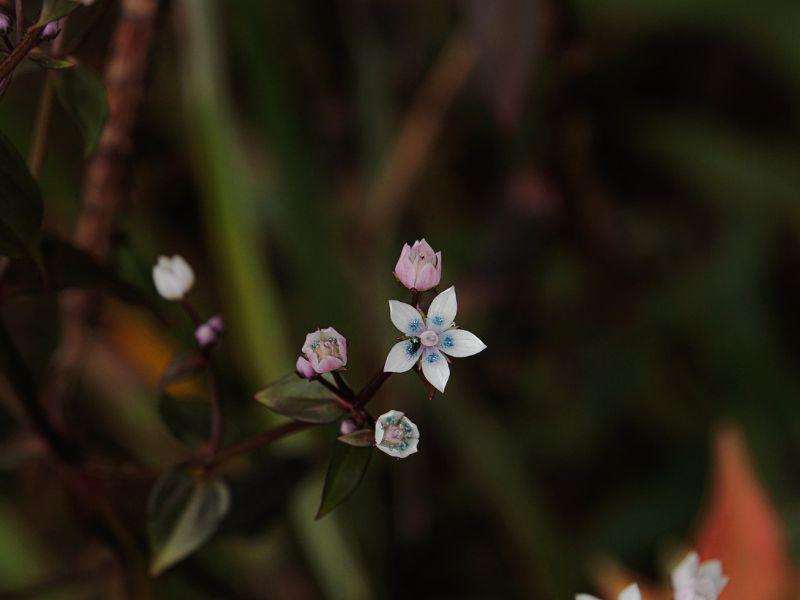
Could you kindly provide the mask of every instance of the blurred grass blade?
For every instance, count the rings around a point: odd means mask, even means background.
[[[59,100],[67,113],[73,118],[80,130],[84,140],[84,155],[90,154],[96,147],[108,114],[108,106],[106,89],[99,76],[85,67],[79,65],[72,69],[51,66],[47,68],[60,68],[64,70],[57,79],[56,87]]]

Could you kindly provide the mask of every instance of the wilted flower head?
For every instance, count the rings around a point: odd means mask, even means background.
[[[402,285],[409,289],[414,289],[418,291],[425,291],[437,286],[441,279],[442,266],[441,261],[441,252],[435,252],[425,239],[414,241],[414,246],[404,245],[394,271],[394,275]]]
[[[161,296],[168,300],[181,300],[192,287],[194,283],[194,274],[191,268],[185,260],[180,255],[175,255],[172,257],[160,256],[157,263],[153,268],[153,279],[158,292]]]
[[[642,600],[641,593],[637,584],[634,583],[624,589],[618,596],[618,600]],[[601,600],[594,596],[586,594],[579,594],[574,597],[578,600]]]
[[[345,338],[332,327],[310,332],[306,337],[302,350],[311,367],[315,373],[320,374],[340,369],[347,364],[347,343]],[[298,371],[300,371],[300,361],[298,361]]]
[[[0,34],[5,34],[10,30],[11,26],[11,18],[7,15],[3,13],[0,13]]]
[[[395,344],[388,354],[384,368],[385,372],[406,372],[419,362],[424,376],[440,392],[444,391],[450,372],[446,355],[453,357],[467,357],[482,351],[486,346],[478,337],[467,331],[456,328],[454,321],[457,310],[457,301],[454,287],[450,287],[435,297],[431,304],[426,318],[416,307],[390,299],[390,318],[394,324],[407,338]]]
[[[53,39],[57,37],[61,30],[58,20],[54,20],[47,23],[41,31],[40,36],[41,41],[48,41]]]
[[[672,572],[672,582],[675,600],[716,600],[730,579],[722,573],[722,566],[719,560],[711,560],[701,564],[697,552],[691,552],[684,559]]]
[[[207,348],[217,343],[224,332],[224,322],[220,316],[216,315],[196,328],[195,333],[195,338],[199,346],[203,348]]]
[[[404,458],[416,452],[419,439],[419,431],[417,426],[400,411],[392,410],[378,417],[375,426],[375,441],[377,448],[391,456],[399,458]]]

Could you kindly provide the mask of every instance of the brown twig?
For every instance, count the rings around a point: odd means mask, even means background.
[[[233,458],[246,454],[263,447],[283,437],[292,433],[301,431],[313,426],[315,424],[292,421],[278,427],[265,431],[243,441],[228,447],[219,452],[205,467],[211,469],[215,468]]]
[[[6,57],[0,64],[0,82],[11,75],[16,67],[39,42],[40,38],[40,33],[43,26],[32,26],[25,34],[22,39]]]

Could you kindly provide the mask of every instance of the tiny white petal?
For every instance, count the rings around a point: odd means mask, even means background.
[[[424,331],[425,325],[423,317],[415,308],[408,304],[394,300],[389,300],[390,312],[390,317],[392,322],[396,328],[406,335],[411,336],[417,336]]]
[[[680,588],[691,584],[698,571],[699,563],[699,555],[695,552],[690,552],[673,570],[671,576],[672,584],[674,588]]]
[[[422,348],[417,344],[416,346],[409,340],[405,340],[395,344],[392,348],[387,356],[384,368],[384,372],[390,372],[399,373],[407,371],[413,367],[422,352]]]
[[[429,307],[427,318],[427,326],[438,333],[449,329],[452,325],[455,319],[457,311],[457,302],[455,290],[453,286],[436,296]]]
[[[446,357],[434,348],[433,350],[423,353],[421,360],[423,376],[439,391],[443,393],[450,374],[449,366]]]
[[[600,599],[594,596],[587,594],[578,594],[575,596],[575,600],[600,600]]]
[[[622,591],[618,596],[618,600],[642,600],[641,594],[638,585],[635,583],[629,586]]]
[[[476,336],[468,331],[460,329],[451,329],[446,331],[439,336],[439,349],[443,352],[453,357],[467,357],[478,353],[485,349],[486,345]]]
[[[171,258],[164,256],[159,257],[157,264],[153,268],[153,280],[159,294],[166,299],[171,300],[181,300],[194,284],[194,274],[191,268],[182,257],[176,255]]]

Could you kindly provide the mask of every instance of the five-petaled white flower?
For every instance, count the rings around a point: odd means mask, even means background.
[[[637,584],[635,583],[625,588],[618,596],[618,600],[642,600],[641,592]],[[601,600],[594,596],[586,594],[577,594],[574,600]]]
[[[672,582],[674,594],[674,600],[716,600],[730,579],[723,574],[721,562],[717,560],[711,560],[701,564],[697,552],[691,552],[684,559],[672,572]]]
[[[426,317],[417,309],[408,304],[390,299],[390,317],[393,324],[407,337],[402,341],[396,343],[389,352],[384,367],[385,372],[406,372],[419,362],[424,376],[440,392],[444,391],[450,372],[446,355],[453,357],[465,357],[473,355],[485,349],[486,345],[474,334],[456,327],[454,322],[457,310],[457,301],[454,287],[450,287],[435,297],[430,306]]]
[[[375,426],[375,442],[377,448],[393,457],[404,458],[416,452],[419,439],[419,431],[416,425],[400,411],[392,410],[378,417]]]
[[[179,255],[175,255],[172,257],[160,256],[157,263],[153,268],[153,280],[159,294],[164,298],[168,300],[181,300],[192,287],[195,279],[193,271],[186,261]]]

